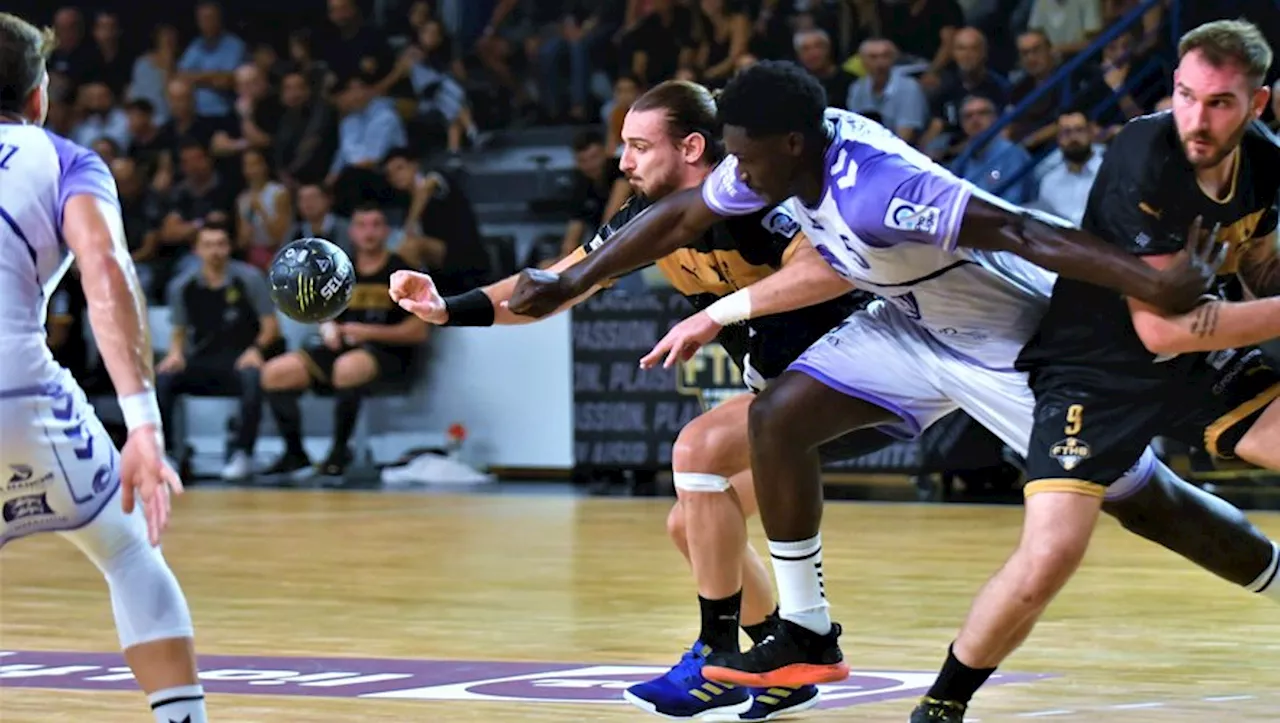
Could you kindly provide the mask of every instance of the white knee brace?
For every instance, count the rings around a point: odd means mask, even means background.
[[[121,646],[125,649],[156,640],[193,637],[193,628],[189,609],[181,588],[158,548],[151,547],[140,503],[131,515],[124,515],[117,493],[93,521],[79,530],[64,533],[103,573],[109,586],[113,610]]]

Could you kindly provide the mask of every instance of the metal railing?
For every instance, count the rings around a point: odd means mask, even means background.
[[[978,150],[984,148],[1021,115],[1052,93],[1062,93],[1061,104],[1064,108],[1070,103],[1076,72],[1096,56],[1112,41],[1142,21],[1147,12],[1162,4],[1165,0],[1145,0],[1104,30],[1085,48],[1061,66],[1044,82],[998,119],[995,124],[972,140],[952,163],[952,167],[961,168],[970,161]],[[1090,119],[1095,119],[1107,111],[1122,98],[1145,81],[1155,72],[1168,72],[1168,67],[1159,60],[1153,58],[1129,76],[1123,84],[1102,101],[1086,111]],[[1047,150],[1036,154],[1016,172],[1006,177],[994,192],[999,195],[1019,182],[1048,154]],[[1168,23],[1175,47],[1180,36],[1178,24],[1182,0],[1173,0],[1167,9]]]

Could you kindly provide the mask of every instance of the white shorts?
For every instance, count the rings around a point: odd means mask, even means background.
[[[111,499],[120,483],[120,455],[81,389],[68,372],[63,371],[58,381],[31,387],[0,391],[0,472],[7,484],[0,490],[0,545],[34,533],[75,530],[91,522]]]
[[[1012,369],[1014,359],[1010,357],[1008,369],[993,369],[960,355],[931,336],[894,307],[881,301],[857,312],[810,347],[788,368],[808,375],[834,389],[896,413],[903,421],[882,427],[886,433],[904,439],[914,438],[935,422],[960,408],[1017,452],[1025,457],[1033,420],[1035,401],[1027,382],[1027,375]]]

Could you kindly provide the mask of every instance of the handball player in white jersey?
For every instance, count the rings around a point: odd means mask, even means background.
[[[820,527],[822,500],[816,445],[852,429],[873,425],[910,437],[957,408],[962,409],[1017,451],[1025,455],[1036,402],[1014,360],[1041,320],[1055,276],[1045,268],[1177,311],[1190,310],[1212,279],[1220,253],[1209,235],[1160,272],[1088,234],[998,201],[946,171],[875,123],[853,113],[827,108],[818,82],[792,63],[765,62],[743,72],[729,83],[718,101],[728,156],[699,189],[669,195],[615,234],[611,244],[560,274],[525,270],[507,307],[513,312],[540,317],[601,279],[625,272],[677,247],[710,224],[790,198],[795,218],[833,273],[886,299],[855,314],[812,347],[751,403],[750,424],[753,477],[777,579],[782,621],[772,636],[743,655],[711,657],[703,673],[710,679],[751,686],[792,685],[837,681],[848,675],[822,586]],[[1215,540],[1233,539],[1228,553],[1225,545],[1187,545],[1184,525],[1156,525],[1135,530],[1233,582],[1242,556],[1256,558],[1259,571],[1275,559],[1276,547],[1239,515],[1220,512],[1221,501],[1192,493],[1148,451],[1126,476],[1110,486],[1111,512],[1128,526],[1126,502],[1153,488],[1173,501],[1164,506],[1193,516]],[[720,325],[778,312],[776,288],[818,282],[783,270],[721,300],[677,328],[658,347],[681,357]],[[1198,222],[1189,232],[1199,238]]]
[[[114,180],[99,155],[43,129],[49,101],[46,59],[53,46],[51,35],[10,14],[0,13],[0,349],[0,465],[9,482],[0,492],[0,544],[38,532],[56,532],[70,540],[103,571],[123,652],[159,723],[206,723],[203,689],[197,682],[192,624],[187,602],[157,545],[169,515],[169,494],[181,492],[180,480],[164,460],[160,419],[153,389],[152,353],[146,327],[145,303],[127,250]],[[78,264],[96,342],[118,394],[130,436],[118,453],[71,374],[56,364],[47,347],[44,328],[46,300],[73,259]]]

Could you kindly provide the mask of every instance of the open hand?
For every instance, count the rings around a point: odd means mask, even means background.
[[[653,369],[664,355],[663,368],[669,368],[678,362],[688,361],[703,346],[715,338],[723,327],[712,319],[704,312],[700,312],[682,321],[671,329],[640,362],[641,369]]]
[[[1199,305],[1202,296],[1215,281],[1219,271],[1227,256],[1227,245],[1218,241],[1220,225],[1215,225],[1211,231],[1205,232],[1202,227],[1203,218],[1198,215],[1192,223],[1188,233],[1187,242],[1183,249],[1174,255],[1172,262],[1161,271],[1162,279],[1160,297],[1156,305],[1174,313],[1184,313]]]
[[[182,494],[183,486],[177,474],[164,459],[162,435],[155,425],[144,425],[135,429],[130,433],[121,453],[122,505],[125,514],[132,514],[136,501],[141,500],[147,524],[149,539],[152,545],[158,545],[162,533],[167,527],[170,509],[170,494]]]

